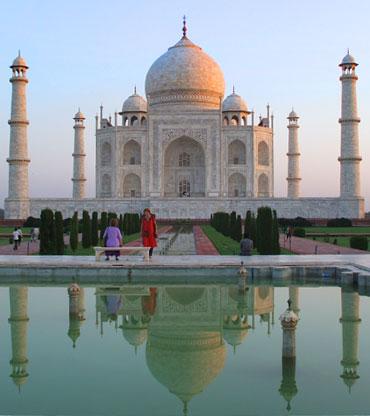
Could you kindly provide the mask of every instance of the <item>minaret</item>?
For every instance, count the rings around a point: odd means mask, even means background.
[[[292,302],[291,305],[293,312],[298,315],[300,311],[299,306],[299,287],[295,286],[291,286],[290,288],[289,286],[289,298],[291,301]]]
[[[11,117],[8,122],[10,126],[10,133],[9,156],[7,160],[9,164],[9,173],[8,196],[6,203],[6,217],[24,219],[29,216],[29,183],[28,172],[30,160],[28,156],[28,146],[27,131],[28,125],[26,103],[26,88],[28,81],[26,75],[28,67],[25,61],[19,54],[10,67],[12,70],[12,76],[10,80],[12,87]]]
[[[296,354],[295,331],[299,318],[292,309],[292,303],[290,299],[288,301],[288,308],[280,317],[280,319],[283,331],[282,358],[282,379],[279,392],[287,402],[287,410],[290,412],[291,408],[290,401],[294,398],[298,391],[295,378],[296,360]]]
[[[342,83],[341,118],[338,120],[341,125],[341,153],[338,159],[340,163],[340,197],[344,198],[359,197],[361,192],[360,185],[360,163],[362,159],[360,155],[359,146],[359,140],[358,127],[360,120],[357,111],[357,106],[356,83],[358,79],[355,70],[357,64],[354,58],[350,55],[348,50],[347,54],[343,59],[340,65],[342,72],[340,79]]]
[[[341,303],[342,315],[340,321],[342,325],[342,337],[343,357],[341,364],[343,367],[343,372],[341,377],[346,385],[347,385],[350,393],[351,388],[359,377],[357,373],[359,348],[358,340],[359,334],[359,327],[361,320],[359,317],[359,294],[350,288],[341,288]]]
[[[79,110],[76,114],[74,118],[75,122],[74,127],[75,132],[74,137],[74,153],[72,154],[74,163],[73,164],[73,199],[83,199],[85,196],[85,184],[86,180],[85,175],[85,157],[84,132],[85,127],[84,124],[85,117]]]
[[[27,354],[27,330],[29,319],[27,315],[28,303],[28,287],[9,287],[10,303],[10,316],[9,320],[11,332],[12,358],[10,362],[12,369],[11,377],[16,386],[20,389],[20,386],[26,382],[28,377],[27,368],[28,361]]]
[[[287,192],[287,198],[300,198],[300,183],[301,179],[300,174],[300,156],[298,138],[298,128],[299,130],[298,120],[299,118],[293,109],[287,118],[288,120],[288,128],[289,134],[288,141],[288,175],[287,179],[288,183]]]

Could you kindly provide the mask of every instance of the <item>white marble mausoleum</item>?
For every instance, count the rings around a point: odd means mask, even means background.
[[[299,116],[293,111],[288,116],[288,145],[287,198],[274,198],[274,120],[268,105],[265,116],[257,119],[242,97],[233,91],[225,99],[225,83],[223,73],[217,62],[187,37],[187,29],[184,21],[183,37],[152,64],[146,76],[145,85],[146,100],[136,92],[124,101],[121,112],[114,115],[114,119],[105,117],[101,105],[100,115],[96,117],[96,198],[85,198],[85,182],[84,116],[80,111],[74,116],[73,189],[71,198],[37,198],[28,196],[28,172],[29,166],[27,134],[28,123],[26,108],[27,64],[20,55],[13,61],[11,82],[13,88],[10,126],[9,175],[9,190],[5,205],[6,218],[26,218],[30,215],[37,217],[45,207],[61,210],[64,216],[70,216],[76,211],[91,211],[136,212],[149,207],[162,219],[188,218],[207,218],[215,211],[234,211],[244,216],[247,209],[256,211],[259,206],[272,206],[280,217],[330,218],[335,217],[361,218],[364,214],[364,201],[361,196],[360,179],[360,162],[356,92],[356,60],[348,53],[340,65],[342,72],[341,154],[339,158],[341,173],[340,195],[335,198],[307,198],[300,195],[300,156],[298,134]]]

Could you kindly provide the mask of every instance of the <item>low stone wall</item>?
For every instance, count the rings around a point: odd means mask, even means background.
[[[338,217],[355,218],[364,218],[364,200],[360,198],[343,199],[339,198],[301,198],[297,199],[281,198],[255,198],[251,199],[239,198],[158,198],[104,199],[88,198],[81,200],[74,200],[70,198],[58,198],[52,199],[34,198],[29,200],[29,215],[39,218],[41,210],[48,207],[54,210],[60,210],[64,217],[71,217],[76,210],[81,214],[83,210],[103,212],[103,211],[120,213],[131,212],[142,212],[145,207],[149,207],[156,215],[158,219],[208,219],[212,213],[219,211],[234,211],[244,217],[247,210],[257,211],[260,206],[269,206],[277,211],[278,217],[293,218],[298,216],[306,218],[334,218]],[[6,218],[21,218],[17,202],[7,199],[5,207]]]

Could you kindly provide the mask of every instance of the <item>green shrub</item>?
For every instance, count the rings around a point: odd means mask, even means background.
[[[300,237],[304,238],[306,236],[306,232],[304,228],[298,227],[297,227],[293,229],[293,236]]]
[[[78,214],[79,213],[75,212],[71,220],[70,229],[70,245],[71,249],[73,252],[77,250],[78,246],[78,233],[79,229],[78,218]]]
[[[41,222],[40,218],[36,218],[31,216],[29,217],[28,217],[26,221],[23,223],[23,227],[38,228],[40,227]]]
[[[98,221],[98,214],[96,211],[92,213],[91,228],[91,245],[93,246],[97,246],[99,242],[99,238]]]
[[[355,249],[364,250],[364,251],[368,250],[368,241],[367,237],[361,236],[354,236],[350,238],[350,247]]]
[[[273,219],[272,212],[270,207],[260,207],[258,209],[256,222],[257,228],[257,247],[259,254],[264,255],[273,254]]]
[[[352,227],[352,222],[351,220],[347,218],[342,217],[340,218],[329,219],[327,222],[327,226],[330,227]]]
[[[232,237],[235,241],[240,242],[242,238],[242,224],[241,217],[242,216],[238,215],[234,224],[232,233],[233,233]]]
[[[100,226],[100,240],[103,240],[103,236],[106,228],[107,228],[108,224],[108,214],[107,212],[103,212],[101,213]]]
[[[65,246],[64,241],[64,234],[63,217],[61,212],[60,211],[56,211],[54,216],[55,226],[55,251],[57,255],[63,255],[64,253]]]
[[[87,248],[91,247],[91,222],[89,214],[86,210],[83,211],[82,226],[82,246],[83,248]]]
[[[40,222],[40,249],[39,251],[40,255],[50,255],[55,254],[55,230],[54,215],[52,210],[47,208],[41,211]]]

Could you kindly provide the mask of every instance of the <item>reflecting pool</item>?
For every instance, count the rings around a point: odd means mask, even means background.
[[[73,284],[65,287],[10,286],[0,288],[0,389],[1,393],[0,414],[35,415],[281,415],[289,414],[332,415],[370,414],[370,298],[361,296],[351,288],[329,287],[298,287],[249,286],[241,292],[235,285],[182,285],[86,287]],[[287,299],[292,301],[289,313],[296,314],[299,319],[296,327],[283,330],[279,318],[287,309]],[[296,356],[285,357],[282,337],[295,348]]]

